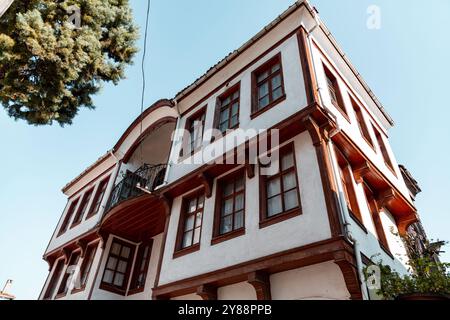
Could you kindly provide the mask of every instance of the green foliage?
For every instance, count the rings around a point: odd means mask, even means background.
[[[123,78],[126,65],[131,63],[136,51],[137,28],[134,24],[128,0],[16,0],[0,19],[0,100],[10,116],[16,119],[23,119],[34,125],[48,125],[55,121],[62,125],[71,124],[80,107],[94,108],[91,96],[100,90],[102,82],[112,82],[116,84]],[[81,24],[78,29],[74,26],[70,7],[74,5],[80,9]]]
[[[402,295],[417,294],[429,294],[450,295],[450,264],[440,262],[437,258],[440,246],[445,243],[441,241],[433,243],[426,241],[424,250],[420,253],[414,245],[414,240],[410,236],[403,239],[410,257],[409,263],[411,273],[403,276],[392,270],[389,266],[385,265],[381,261],[376,264],[380,269],[381,283],[381,288],[376,293],[385,299],[390,300],[394,299]],[[367,280],[370,275],[365,267],[364,272]]]

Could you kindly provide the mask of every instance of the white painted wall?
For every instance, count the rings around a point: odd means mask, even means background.
[[[218,300],[257,300],[256,292],[253,286],[246,282],[242,282],[226,286],[220,287],[217,289]]]
[[[246,180],[246,214],[245,219],[246,234],[242,236],[211,246],[213,227],[214,209],[216,185],[213,189],[213,196],[205,201],[205,205],[201,238],[201,247],[199,251],[174,259],[173,258],[182,197],[175,198],[173,203],[159,285],[169,283],[233,265],[318,241],[328,239],[331,235],[316,154],[309,133],[305,132],[294,138],[301,203],[304,214],[259,230],[259,176]]]
[[[350,298],[342,273],[337,265],[333,262],[322,263],[270,275],[271,289],[272,300],[346,300]]]

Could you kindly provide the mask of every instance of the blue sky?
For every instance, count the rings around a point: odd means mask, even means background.
[[[448,57],[450,22],[447,15],[450,11],[450,0],[432,0],[429,6],[421,2],[382,0],[313,0],[324,20],[344,50],[395,120],[396,125],[390,132],[390,141],[399,163],[405,164],[419,182],[423,190],[416,202],[429,237],[450,240],[450,203],[447,198],[450,193],[449,141],[450,135],[450,107],[447,98],[450,69]],[[105,85],[101,93],[95,97],[96,111],[82,110],[71,127],[32,127],[9,118],[4,110],[0,110],[0,166],[3,170],[3,181],[0,185],[0,287],[9,278],[14,280],[11,292],[21,299],[36,299],[47,274],[47,264],[41,258],[66,202],[66,198],[60,191],[61,187],[77,175],[111,147],[140,112],[140,55],[137,55],[134,66],[127,68],[127,78],[117,86]],[[149,105],[159,98],[170,98],[231,51],[237,48],[288,7],[294,0],[205,0],[183,1],[152,0],[149,51],[146,67],[148,83],[144,102]],[[367,8],[374,3],[381,8],[381,30],[366,29]],[[137,23],[143,28],[146,1],[131,0]],[[450,261],[450,253],[446,253],[443,260]]]

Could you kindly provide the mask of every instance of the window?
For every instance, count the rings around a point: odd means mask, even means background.
[[[80,206],[79,206],[76,214],[72,223],[71,228],[72,228],[79,224],[82,220],[86,211],[93,193],[93,188],[85,192],[85,193],[82,199]]]
[[[196,151],[202,147],[205,122],[206,110],[206,106],[186,120],[186,130],[189,134],[188,133],[187,141],[183,141],[183,147],[181,151],[180,156],[184,156],[191,155]],[[187,154],[184,154],[184,151],[187,147]]]
[[[215,128],[218,128],[224,135],[228,129],[229,130],[233,129],[239,126],[239,118],[240,98],[240,94],[239,85],[237,85],[228,90],[225,94],[218,98],[216,115],[217,119],[215,119]]]
[[[134,253],[133,247],[125,242],[115,239],[112,244],[102,279],[102,283],[101,288],[104,289],[119,293],[124,294],[126,289],[129,275]]]
[[[258,115],[260,111],[265,110],[273,106],[285,97],[281,58],[281,54],[279,54],[255,71],[252,76],[253,98],[252,110],[254,115]]]
[[[241,169],[227,177],[218,181],[217,194],[217,202],[215,222],[215,236],[221,236],[244,228],[245,202],[245,172]]]
[[[101,181],[98,187],[95,195],[89,212],[87,216],[87,218],[91,217],[96,214],[99,210],[104,196],[106,191],[106,190],[110,177],[107,177],[107,178]]]
[[[66,268],[66,271],[64,275],[58,290],[57,295],[58,296],[64,296],[67,292],[72,278],[74,269],[70,274],[69,272],[70,270]],[[77,266],[80,256],[80,252],[78,251],[72,253],[69,260],[68,268],[73,266]]]
[[[331,100],[332,104],[348,119],[348,117],[343,100],[342,98],[337,79],[333,74],[328,68],[324,66],[325,73],[327,85]]]
[[[345,156],[341,153],[339,149],[335,148],[336,154],[338,161],[340,172],[339,172],[341,180],[344,195],[349,213],[356,222],[365,230],[363,223],[362,216],[359,207],[354,186],[354,182],[353,178],[351,174],[351,169],[349,164]]]
[[[352,105],[357,119],[357,123],[360,131],[362,135],[369,144],[369,145],[373,147],[373,142],[371,137],[366,123],[361,109],[357,103],[355,102],[353,98],[351,98]]]
[[[53,272],[52,276],[45,292],[43,299],[51,299],[56,289],[57,284],[62,272],[64,265],[64,259],[60,259],[56,261],[56,265]]]
[[[133,275],[130,287],[130,291],[129,294],[133,294],[144,291],[144,289],[147,276],[150,259],[152,246],[152,241],[148,242],[142,243],[139,248],[134,268]]]
[[[286,219],[292,215],[300,214],[300,202],[298,185],[297,172],[295,161],[294,148],[293,143],[281,148],[279,154],[280,159],[278,162],[278,173],[271,176],[266,176],[260,175],[261,181],[261,191],[262,197],[261,208],[261,220],[263,224],[275,217],[286,216]]]
[[[391,160],[387,150],[383,139],[379,131],[374,128],[374,130],[377,140],[379,146],[381,151],[381,153],[385,163],[389,168],[393,172],[394,172],[394,168]]]
[[[389,255],[390,253],[388,243],[386,237],[379,213],[379,209],[373,192],[369,186],[364,182],[364,191],[369,211],[371,215],[375,228],[378,238],[380,245]]]
[[[86,251],[80,270],[80,281],[81,289],[84,289],[86,285],[87,281],[93,262],[96,252],[98,243],[94,243],[96,244],[88,245]]]
[[[68,226],[78,204],[79,198],[78,198],[71,203],[64,219],[59,232],[58,235],[59,236],[61,235],[67,230]]]
[[[187,197],[183,201],[182,216],[181,214],[179,225],[179,235],[177,247],[178,250],[181,250],[189,248],[198,247],[200,240],[202,222],[203,216],[204,204],[205,200],[204,193],[203,191]]]

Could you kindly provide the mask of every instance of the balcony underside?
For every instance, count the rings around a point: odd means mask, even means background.
[[[136,242],[147,240],[163,232],[164,230],[166,213],[163,201],[156,195],[144,194],[135,198],[123,202],[111,209],[104,218],[99,232],[110,234],[110,233]]]

